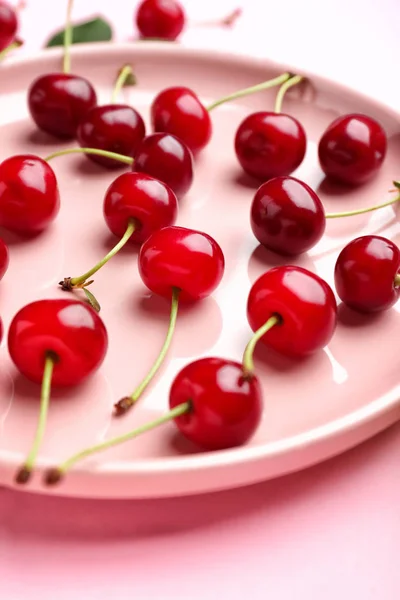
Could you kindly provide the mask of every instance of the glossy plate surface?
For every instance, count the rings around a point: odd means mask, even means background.
[[[133,390],[157,354],[166,332],[169,303],[151,295],[142,283],[136,268],[137,250],[128,247],[97,275],[93,289],[102,304],[102,315],[110,335],[109,353],[100,372],[80,388],[54,392],[38,471],[26,490],[89,497],[158,497],[209,491],[242,485],[269,478],[311,465],[361,442],[394,422],[400,416],[398,354],[400,327],[400,305],[376,317],[358,317],[340,306],[337,333],[327,349],[302,362],[287,361],[259,348],[255,359],[265,392],[265,414],[259,430],[247,447],[216,453],[203,453],[181,438],[171,424],[81,463],[58,488],[43,488],[39,471],[82,448],[135,427],[166,411],[169,386],[177,370],[197,356],[214,355],[240,359],[250,333],[245,310],[249,286],[267,269],[286,261],[258,246],[249,226],[250,203],[258,185],[243,175],[234,155],[233,140],[238,123],[253,110],[273,109],[274,91],[269,91],[217,108],[212,114],[214,133],[211,143],[196,161],[195,184],[181,203],[178,224],[206,231],[220,242],[227,260],[223,283],[212,297],[180,312],[175,338],[163,371],[136,407],[124,418],[111,418],[112,403]],[[387,200],[393,179],[399,176],[400,152],[400,116],[387,108],[344,87],[308,74],[309,82],[288,93],[283,109],[301,120],[308,134],[307,158],[295,174],[316,189],[328,211],[351,210]],[[29,301],[47,297],[65,297],[56,283],[65,276],[79,275],[101,257],[115,242],[103,221],[102,204],[105,191],[117,173],[104,170],[80,155],[71,155],[52,162],[60,185],[62,208],[56,224],[34,240],[22,241],[4,232],[11,251],[11,266],[0,286],[0,311],[6,330],[15,312]],[[156,93],[169,85],[185,85],[194,89],[206,104],[218,97],[277,75],[288,68],[258,59],[182,49],[178,45],[149,43],[73,47],[73,72],[87,76],[97,88],[100,102],[108,102],[118,68],[132,61],[139,85],[123,90],[121,98],[139,110],[148,124],[149,106]],[[345,191],[327,184],[317,162],[317,142],[324,129],[336,116],[348,112],[364,112],[380,120],[389,135],[389,150],[384,166],[371,184]],[[74,143],[61,143],[36,130],[26,111],[26,90],[34,76],[61,69],[61,52],[55,49],[32,59],[16,60],[1,66],[0,127],[1,135],[0,160],[17,153],[34,153],[43,157],[61,147],[73,147]],[[0,355],[0,484],[13,485],[13,475],[30,445],[36,424],[39,389],[16,373],[3,340]],[[332,284],[335,258],[347,240],[365,233],[380,233],[400,244],[400,231],[396,211],[389,207],[378,213],[328,222],[325,237],[312,251],[292,263],[315,271]]]

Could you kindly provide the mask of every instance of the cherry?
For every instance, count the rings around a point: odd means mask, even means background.
[[[265,327],[271,318],[275,319],[260,338],[267,345],[286,356],[295,357],[309,354],[327,345],[335,331],[337,310],[335,297],[329,285],[317,275],[303,268],[294,266],[282,266],[271,269],[265,273],[253,284],[248,297],[247,312],[248,321],[253,331],[258,331]]]
[[[83,450],[72,456],[57,467],[49,469],[45,475],[44,480],[47,485],[53,485],[60,482],[65,475],[77,462],[96,453],[126,442],[172,420],[185,437],[205,450],[220,450],[243,445],[252,437],[260,422],[262,414],[262,393],[260,384],[255,374],[249,378],[244,376],[241,364],[234,361],[217,358],[203,358],[186,365],[177,375],[170,390],[169,400],[170,410],[166,414],[127,433]]]
[[[344,183],[354,185],[364,183],[373,177],[382,164],[386,154],[387,144],[387,139],[385,131],[379,123],[370,117],[360,114],[349,114],[340,117],[333,121],[323,134],[319,142],[318,151],[321,168],[328,177]]]
[[[143,0],[137,9],[136,18],[136,25],[142,37],[147,38],[155,38],[173,41],[179,36],[183,29],[185,24],[185,14],[181,4],[174,0]]]
[[[294,171],[303,161],[306,150],[306,134],[301,124],[292,116],[285,114],[279,114],[284,94],[288,88],[299,82],[303,78],[296,76],[283,83],[277,97],[275,105],[275,112],[262,111],[251,114],[244,119],[237,130],[235,138],[235,151],[240,164],[245,172],[255,178],[265,181],[273,177],[288,175]]]
[[[188,147],[180,140],[175,136],[165,133],[155,133],[144,138],[137,150],[133,164],[133,171],[146,173],[159,180],[167,184],[175,193],[178,197],[184,195],[189,189],[193,180],[193,161],[192,154]]]
[[[388,239],[373,235],[367,235],[355,239],[345,246],[338,256],[335,267],[335,286],[340,299],[348,306],[356,311],[368,313],[385,310],[391,307],[398,299],[400,292],[400,251],[396,245]]]
[[[5,242],[0,237],[0,280],[2,279],[6,272],[8,268],[9,264],[9,251],[7,246]]]
[[[15,9],[11,5],[6,2],[0,1],[0,51],[2,51],[11,44],[14,40],[17,30],[18,26],[18,22],[17,15]]]
[[[205,233],[181,227],[171,226],[159,230],[152,234],[142,245],[139,256],[139,272],[144,283],[152,292],[171,300],[171,308],[169,326],[164,343],[157,358],[149,372],[131,395],[123,398],[115,405],[116,415],[122,415],[137,401],[156,373],[164,360],[170,346],[175,328],[178,310],[178,305],[180,301],[192,302],[206,297],[211,294],[221,281],[224,271],[224,256],[220,247],[214,239]]]
[[[59,194],[56,177],[51,167],[42,159],[36,156],[27,154],[14,156],[0,163],[0,226],[19,234],[34,234],[46,228],[57,216],[59,209]]]
[[[326,224],[324,208],[317,194],[305,183],[292,177],[284,176],[274,178],[262,184],[255,194],[251,208],[251,225],[254,235],[261,244],[274,251],[286,255],[296,255],[306,251],[315,245],[320,239],[324,233]]]
[[[79,277],[67,277],[60,284],[65,291],[89,285],[88,279],[93,275],[105,264],[128,242],[141,243],[157,230],[173,224],[176,219],[178,211],[178,205],[176,197],[172,190],[165,184],[145,174],[129,172],[121,175],[110,185],[105,195],[103,209],[105,220],[109,228],[120,240],[104,258],[91,269]]]
[[[97,369],[104,359],[108,345],[107,332],[101,319],[89,306],[80,302],[62,299],[35,301],[25,306],[16,314],[11,323],[8,335],[8,347],[11,358],[20,372],[31,381],[42,384],[41,402],[38,426],[31,452],[16,477],[17,483],[26,483],[30,477],[44,432],[50,396],[51,385],[65,387],[79,384]]]
[[[151,106],[151,118],[154,131],[159,132],[168,132],[180,138],[191,150],[194,154],[206,146],[211,138],[212,128],[211,120],[208,112],[197,96],[191,89],[184,87],[172,87],[162,91],[154,100]]]

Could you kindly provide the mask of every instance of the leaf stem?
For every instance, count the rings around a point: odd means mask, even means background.
[[[282,84],[277,94],[275,102],[274,113],[280,113],[282,108],[283,99],[288,89],[295,85],[299,83],[303,80],[303,76],[298,75],[293,76]]]
[[[217,100],[210,104],[207,109],[209,113],[217,107],[227,102],[259,92],[265,90],[269,89],[275,86],[280,85],[289,80],[293,76],[289,73],[284,73],[274,78],[250,87],[243,89],[224,97]]]
[[[370,207],[350,211],[334,213],[327,213],[325,216],[326,219],[331,219],[345,217],[353,216],[375,211],[376,210],[392,205],[400,201],[400,194],[394,198],[381,204]]]
[[[69,148],[71,149],[66,149],[55,152],[47,156],[44,160],[48,162],[54,158],[70,154],[78,153],[91,154],[102,156],[116,160],[129,165],[133,164],[134,160],[132,157],[116,153],[95,148]]]
[[[80,461],[94,454],[126,442],[160,426],[190,411],[192,407],[190,402],[186,402],[178,405],[164,415],[129,432],[120,436],[111,439],[83,450],[75,454],[55,468],[49,469],[45,475],[45,484],[52,485],[58,483],[70,468]]]
[[[242,362],[243,366],[243,371],[245,376],[249,377],[253,375],[255,370],[253,356],[256,345],[261,338],[273,327],[280,324],[282,319],[279,315],[273,315],[256,331],[248,343],[245,349]]]
[[[171,307],[169,325],[163,345],[156,360],[147,374],[130,396],[125,397],[115,404],[115,414],[119,416],[125,413],[137,401],[154,377],[165,359],[171,343],[176,324],[178,311],[180,288],[173,288],[172,293]]]
[[[49,351],[46,355],[42,381],[39,416],[34,440],[29,453],[23,465],[19,470],[16,475],[15,481],[20,484],[24,484],[28,482],[35,464],[37,456],[44,434],[46,426],[51,390],[51,383],[54,366],[57,359],[56,355]]]
[[[70,47],[72,43],[72,28],[71,19],[73,3],[73,0],[68,0],[67,6],[66,23],[64,34],[64,47],[63,68],[63,72],[66,74],[70,73],[71,68],[70,51]]]

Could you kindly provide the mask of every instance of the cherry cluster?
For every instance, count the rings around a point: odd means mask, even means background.
[[[217,241],[204,232],[177,226],[179,200],[192,186],[196,154],[204,150],[212,137],[211,112],[223,103],[279,85],[274,110],[250,114],[239,124],[233,141],[239,165],[249,176],[262,182],[253,199],[250,212],[251,227],[257,240],[268,249],[286,256],[296,256],[314,246],[323,235],[327,218],[347,217],[393,204],[399,197],[358,211],[326,214],[318,195],[304,182],[291,176],[304,159],[307,146],[307,134],[298,119],[281,111],[286,90],[302,83],[303,78],[288,72],[215,101],[207,108],[194,91],[185,87],[166,88],[155,97],[150,108],[152,133],[147,134],[142,116],[131,106],[116,102],[120,90],[134,74],[128,64],[119,71],[110,105],[98,105],[95,89],[87,79],[70,73],[69,43],[65,45],[63,72],[39,75],[28,89],[28,107],[36,127],[60,139],[75,139],[80,146],[56,152],[44,159],[34,155],[11,156],[0,164],[0,226],[24,237],[36,235],[51,225],[59,212],[60,198],[56,175],[48,162],[57,157],[77,151],[110,171],[127,164],[131,170],[118,175],[105,192],[103,212],[106,225],[119,240],[111,251],[93,267],[78,277],[66,277],[59,283],[63,291],[83,290],[89,302],[66,298],[39,300],[23,307],[14,317],[8,331],[8,351],[18,370],[30,380],[41,384],[39,421],[31,451],[16,476],[17,483],[27,483],[32,473],[44,433],[52,386],[74,386],[93,374],[100,366],[107,352],[108,338],[97,298],[88,290],[93,276],[127,243],[139,244],[138,270],[144,284],[153,293],[167,298],[171,302],[170,320],[164,344],[150,371],[131,394],[115,402],[115,416],[123,415],[137,402],[156,374],[167,353],[172,338],[180,303],[199,301],[213,293],[224,275],[224,254]],[[250,288],[247,305],[247,319],[254,334],[244,350],[242,361],[213,357],[192,361],[177,374],[170,389],[169,412],[151,423],[76,454],[45,474],[47,484],[57,483],[74,464],[89,455],[132,438],[172,419],[182,434],[206,450],[217,450],[245,444],[257,429],[263,410],[262,391],[252,356],[259,341],[275,351],[295,359],[320,350],[328,344],[336,329],[337,305],[333,290],[322,278],[310,271],[291,264],[269,269]],[[397,300],[400,288],[400,251],[390,240],[370,235],[354,240],[339,253],[335,269],[335,284],[338,297],[353,310],[369,312],[387,309]],[[385,160],[387,137],[380,124],[366,115],[352,114],[339,117],[325,130],[318,144],[320,166],[327,177],[350,187],[370,180]],[[10,256],[6,245],[0,238],[0,279],[6,274]]]

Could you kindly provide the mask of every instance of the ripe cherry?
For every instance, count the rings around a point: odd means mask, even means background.
[[[332,122],[321,137],[318,149],[320,165],[325,174],[331,178],[347,184],[361,184],[372,178],[382,164],[386,154],[387,144],[387,139],[385,131],[379,123],[370,117],[360,114],[350,114],[339,117]]]
[[[251,226],[254,234],[258,241],[266,247],[280,254],[287,255],[297,255],[308,250],[318,242],[324,233],[326,222],[324,208],[317,194],[304,182],[289,176],[284,176],[272,179],[262,184],[255,194],[251,208]]]
[[[272,317],[276,319],[273,323],[260,338],[266,345],[287,356],[295,357],[309,354],[327,345],[335,331],[337,310],[335,297],[329,285],[317,275],[303,268],[294,266],[282,266],[271,269],[261,276],[253,285],[249,294],[247,308],[247,315],[250,326],[256,332],[265,326]]]
[[[0,51],[2,51],[12,43],[15,37],[18,27],[18,22],[17,15],[15,9],[11,5],[6,2],[0,1]]]
[[[335,286],[340,299],[348,306],[356,311],[368,313],[385,310],[391,307],[398,299],[400,292],[400,249],[391,241],[382,237],[371,235],[366,235],[355,239],[345,246],[339,255],[335,267]]]
[[[101,319],[88,305],[75,301],[58,299],[56,300],[40,300],[27,305],[16,314],[11,323],[8,335],[8,347],[11,358],[20,372],[31,381],[42,384],[40,413],[37,431],[31,451],[22,468],[17,472],[16,483],[26,483],[30,478],[44,432],[50,396],[51,385],[64,387],[78,385],[99,367],[105,356],[108,343],[107,332]]]
[[[0,280],[2,279],[6,272],[8,268],[9,264],[9,251],[7,246],[3,239],[0,238]]]
[[[68,291],[76,287],[84,287],[88,285],[87,281],[123,247],[129,241],[136,243],[142,243],[153,233],[159,229],[171,225],[175,222],[178,212],[178,205],[176,197],[172,190],[165,184],[143,173],[128,172],[121,175],[111,184],[106,192],[103,206],[104,218],[109,228],[120,240],[108,254],[91,269],[79,277],[67,277],[60,284],[64,290]]]
[[[46,228],[57,216],[59,209],[59,192],[56,177],[51,167],[42,159],[36,156],[27,154],[14,156],[3,161],[0,165],[0,226],[19,234],[34,234]]]
[[[194,92],[188,88],[184,87],[171,87],[160,92],[151,105],[151,117],[153,130],[156,132],[167,132],[176,136],[188,146],[194,154],[206,146],[211,138],[212,130],[211,120],[208,112]]]
[[[245,444],[255,432],[260,422],[262,414],[262,392],[260,384],[256,376],[246,377],[241,364],[234,361],[217,358],[203,358],[187,365],[178,373],[171,387],[169,399],[170,411],[160,417],[129,432],[78,452],[57,467],[48,470],[45,476],[45,484],[50,485],[57,484],[76,463],[89,456],[137,437],[172,420],[182,434],[201,448],[207,450],[227,449]]]
[[[193,180],[193,161],[192,154],[188,147],[180,140],[175,136],[165,133],[155,133],[144,138],[137,150],[133,164],[133,171],[146,173],[151,176],[167,184],[175,193],[178,197],[184,195],[189,189]]]
[[[205,233],[181,227],[171,226],[159,230],[152,234],[142,245],[139,256],[139,272],[144,283],[152,292],[171,300],[170,322],[164,344],[154,364],[147,375],[130,396],[121,399],[115,406],[117,416],[123,414],[137,401],[156,373],[166,355],[170,345],[175,327],[178,310],[178,305],[180,301],[192,302],[209,296],[215,289],[221,281],[224,271],[224,256],[220,247],[214,239]]]
[[[179,36],[183,29],[185,24],[185,13],[180,3],[175,0],[143,0],[137,9],[136,18],[136,25],[140,33],[143,38],[155,38],[173,41]]]

